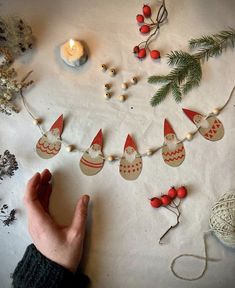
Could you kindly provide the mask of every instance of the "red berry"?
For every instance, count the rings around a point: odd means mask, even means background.
[[[166,206],[170,204],[172,200],[170,196],[166,195],[164,195],[161,197],[162,205],[165,206]]]
[[[144,16],[140,14],[139,13],[136,17],[137,22],[139,23],[143,23],[144,21]]]
[[[150,203],[152,207],[157,208],[159,208],[162,204],[162,202],[160,198],[155,197],[151,199],[150,198]]]
[[[176,191],[175,187],[171,187],[168,191],[168,196],[170,196],[173,200],[177,195],[177,189]]]
[[[135,46],[133,49],[133,51],[135,54],[139,52],[139,46]]]
[[[187,195],[187,189],[183,186],[182,186],[178,188],[177,191],[177,197],[180,198],[185,198]]]
[[[145,48],[141,48],[138,53],[138,58],[141,59],[145,58],[146,56],[146,49]]]
[[[156,59],[160,58],[160,52],[157,50],[152,50],[150,53],[151,58]]]
[[[141,33],[146,34],[150,32],[150,27],[147,25],[142,25],[139,30]]]
[[[146,18],[150,17],[151,15],[151,10],[150,6],[146,5],[144,5],[143,8],[143,13]]]

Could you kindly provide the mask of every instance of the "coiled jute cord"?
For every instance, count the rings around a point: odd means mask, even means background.
[[[194,281],[199,279],[203,277],[207,269],[208,261],[219,261],[219,259],[208,258],[207,245],[207,236],[212,233],[224,244],[232,248],[235,248],[235,191],[229,191],[222,196],[213,206],[209,221],[210,228],[206,233],[205,231],[203,235],[204,247],[204,256],[200,256],[198,255],[185,253],[180,255],[176,257],[172,260],[170,268],[173,274],[178,278],[184,280],[190,281]],[[187,277],[180,275],[176,272],[174,268],[177,260],[183,257],[192,257],[204,261],[204,265],[202,271],[198,276],[192,277]]]

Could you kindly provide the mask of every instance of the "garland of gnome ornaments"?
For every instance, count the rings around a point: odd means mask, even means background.
[[[101,128],[88,149],[80,149],[76,148],[72,145],[68,145],[62,138],[63,126],[63,114],[58,118],[47,132],[44,132],[40,124],[41,120],[35,117],[29,109],[25,101],[22,90],[20,92],[24,105],[29,114],[33,119],[34,124],[38,126],[42,135],[36,145],[36,151],[39,156],[44,159],[49,159],[58,154],[63,144],[68,152],[75,151],[79,152],[83,154],[80,160],[80,166],[81,170],[85,175],[90,176],[95,175],[102,170],[105,160],[111,162],[116,161],[120,161],[119,167],[119,171],[122,177],[127,180],[134,180],[138,178],[142,170],[142,157],[151,156],[159,150],[162,149],[162,157],[167,165],[174,167],[181,165],[185,158],[185,149],[183,144],[186,140],[191,141],[194,135],[198,132],[206,139],[210,141],[217,141],[223,138],[224,134],[224,128],[222,123],[216,116],[226,107],[230,100],[235,89],[235,86],[234,86],[225,104],[219,108],[216,108],[210,113],[207,116],[197,112],[187,109],[183,109],[183,111],[190,120],[196,125],[197,129],[188,133],[182,140],[178,140],[176,134],[169,121],[165,118],[164,127],[164,143],[160,147],[149,149],[143,154],[139,153],[137,147],[133,138],[128,133],[124,146],[124,151],[122,157],[112,155],[106,157],[103,153],[103,136]]]

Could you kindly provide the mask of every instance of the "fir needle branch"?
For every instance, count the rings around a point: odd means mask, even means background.
[[[222,54],[225,49],[235,47],[235,30],[231,28],[229,30],[218,32],[220,33],[189,40],[189,48],[192,50],[197,50],[192,54],[181,51],[173,51],[167,55],[169,65],[174,67],[173,68],[168,75],[162,75],[150,76],[148,79],[148,83],[155,84],[163,84],[155,93],[150,102],[152,106],[158,105],[165,99],[168,94],[172,93],[177,103],[181,101],[183,95],[185,95],[195,87],[199,86],[202,76],[201,64],[204,62],[209,60],[209,58],[218,56]]]
[[[164,85],[155,93],[150,102],[152,106],[156,106],[164,100],[169,93],[171,89],[171,85],[173,84],[169,83]]]
[[[154,76],[150,76],[148,79],[148,83],[167,83],[171,80],[165,76],[160,75],[156,75]]]
[[[172,85],[172,93],[176,102],[179,103],[182,99],[182,95],[179,85],[174,82]]]

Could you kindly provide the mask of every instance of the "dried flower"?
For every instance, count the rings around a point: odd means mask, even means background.
[[[7,48],[0,47],[0,68],[5,66],[9,66],[13,61],[13,57],[9,49]]]
[[[25,82],[26,78],[26,77],[20,82],[19,82],[15,79],[16,75],[16,72],[14,68],[10,68],[6,69],[0,69],[0,112],[4,113],[7,115],[11,115],[12,112],[18,112],[18,110],[16,106],[12,103],[15,98],[15,97],[22,89],[27,87],[33,83],[33,81]]]
[[[6,215],[8,209],[8,205],[6,204],[5,204],[1,207],[0,212],[0,217],[4,219],[4,220],[1,219],[2,223],[3,221],[4,226],[8,226],[12,224],[13,224],[13,223],[16,219],[15,215],[16,213],[16,209],[12,209],[9,214]]]
[[[25,52],[27,50],[32,48],[33,44],[33,39],[32,30],[30,26],[22,19],[21,18],[16,16],[17,17],[0,18],[0,45],[1,47],[5,47],[9,49],[13,55],[18,55]]]
[[[7,149],[2,156],[1,154],[0,157],[0,180],[3,180],[3,176],[8,176],[10,177],[14,175],[14,171],[18,169],[18,164],[16,160],[15,155],[10,153]]]

